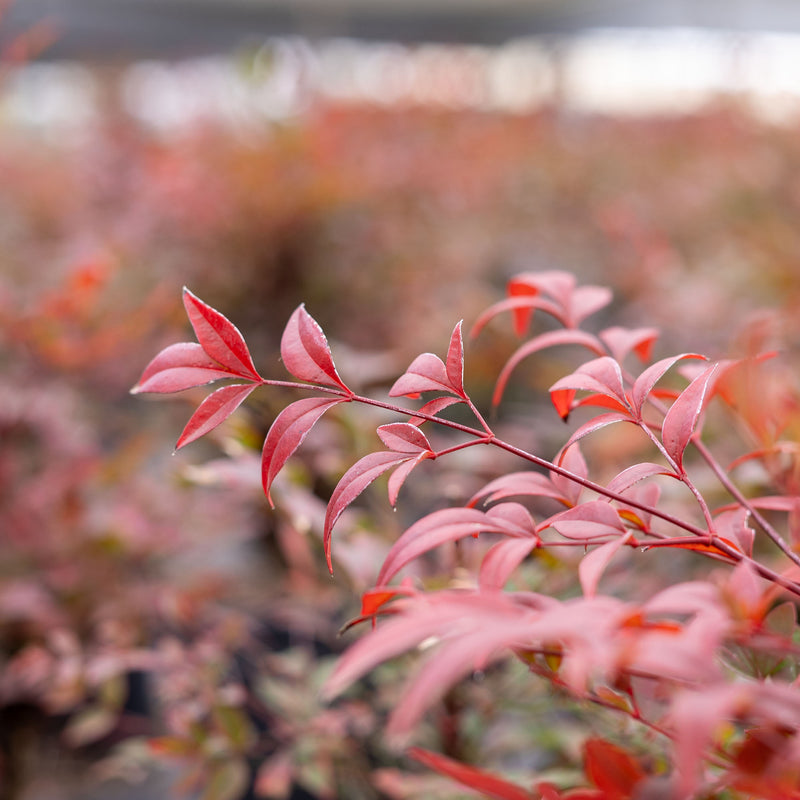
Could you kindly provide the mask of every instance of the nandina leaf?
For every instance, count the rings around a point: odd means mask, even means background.
[[[603,573],[613,557],[623,545],[629,541],[632,535],[630,531],[623,536],[599,546],[584,556],[579,565],[579,579],[585,597],[591,597],[595,595],[597,585]]]
[[[344,400],[337,398],[312,397],[293,402],[281,411],[272,424],[265,439],[262,454],[262,486],[271,506],[273,504],[270,491],[273,481],[286,462],[302,443],[313,426],[328,409]]]
[[[396,452],[410,454],[416,454],[422,451],[431,451],[431,447],[427,438],[418,427],[408,423],[390,423],[378,427],[377,434],[387,448]]]
[[[602,286],[579,286],[572,292],[567,305],[569,326],[576,327],[586,318],[610,303],[613,296],[611,290]]]
[[[570,539],[588,540],[610,536],[618,536],[626,530],[617,512],[607,501],[596,500],[583,503],[549,518],[548,523],[563,536]]]
[[[396,505],[398,494],[408,476],[418,464],[432,456],[431,451],[423,451],[417,456],[401,462],[389,477],[388,484],[388,495],[390,503],[393,507]]]
[[[488,550],[481,563],[479,575],[479,586],[485,590],[501,590],[511,575],[522,562],[539,544],[538,538],[511,538],[497,543]]]
[[[668,411],[662,425],[662,441],[666,451],[678,467],[682,470],[683,454],[697,426],[700,415],[710,396],[712,384],[717,374],[720,364],[714,363],[700,373],[678,397]]]
[[[680,360],[693,359],[708,360],[702,354],[684,353],[679,355],[666,358],[655,363],[642,372],[635,381],[631,391],[631,403],[635,413],[640,417],[644,405],[654,386],[669,369]]]
[[[337,520],[348,506],[373,482],[381,475],[393,467],[409,459],[410,455],[391,452],[381,451],[366,455],[349,468],[340,480],[333,492],[327,507],[324,526],[323,543],[329,570],[332,570],[331,550],[330,546],[332,530]]]
[[[554,390],[550,389],[550,395],[551,401],[560,417],[565,421],[568,419],[576,392],[574,389],[562,389]]]
[[[287,324],[281,339],[281,357],[287,370],[293,375],[303,381],[338,387],[349,393],[349,389],[340,378],[335,367],[327,340],[320,326],[301,304],[292,314]]]
[[[463,380],[464,366],[464,354],[462,330],[462,323],[460,320],[454,328],[449,345],[446,360],[446,373],[450,384],[455,392],[461,397],[465,397]]]
[[[586,436],[612,424],[620,422],[635,422],[628,413],[609,413],[598,416],[584,424],[575,430],[563,447],[559,458],[557,462],[560,464],[566,453],[571,446]]]
[[[593,738],[587,741],[584,746],[584,768],[587,776],[604,794],[607,800],[626,800],[631,797],[637,784],[646,777],[646,773],[632,755],[618,746],[602,739]]]
[[[674,478],[678,477],[664,466],[648,462],[643,462],[627,468],[618,474],[608,483],[606,488],[615,493],[622,493],[640,481],[656,475],[665,475]]]
[[[520,297],[535,296],[542,292],[548,294],[555,302],[552,312],[565,326],[569,326],[568,313],[567,309],[570,303],[570,299],[575,287],[575,278],[573,274],[562,271],[555,270],[551,271],[520,273],[509,280],[507,286],[507,296],[512,297]],[[514,312],[514,324],[517,335],[522,335],[530,322],[531,310],[522,308]]]
[[[189,388],[207,384],[220,379],[240,377],[237,373],[233,373],[211,358],[199,343],[178,343],[166,347],[146,366],[138,382],[130,392],[134,394],[146,392],[163,393],[178,392]]]
[[[729,561],[732,557],[715,545],[700,541],[680,541],[672,542],[668,539],[664,539],[656,542],[648,543],[648,548],[663,547],[668,547],[671,549],[684,549],[719,556]],[[716,538],[737,552],[741,552],[741,548],[734,542],[722,536]]]
[[[550,478],[537,472],[526,471],[509,473],[498,478],[487,484],[469,500],[467,506],[474,507],[481,498],[485,498],[485,502],[491,502],[508,497],[525,495],[551,497],[567,505],[571,505],[561,490],[554,485]]]
[[[418,396],[421,392],[432,391],[444,391],[456,394],[459,393],[450,382],[445,365],[438,356],[431,353],[423,353],[414,360],[403,375],[397,380],[390,390],[389,397],[406,396]]]
[[[405,531],[392,546],[384,561],[376,581],[376,585],[386,585],[397,572],[417,557],[442,544],[484,532],[505,532],[509,525],[501,520],[492,521],[486,513],[472,508],[450,508],[439,510],[425,516]]]
[[[527,508],[518,502],[504,502],[491,507],[486,513],[487,519],[502,525],[504,533],[513,536],[519,536],[524,537],[535,536],[536,528],[533,518]]]
[[[624,408],[629,409],[629,404],[625,394],[620,366],[615,360],[607,356],[603,356],[585,363],[571,374],[557,381],[550,389],[551,393],[566,389],[580,391],[594,392],[608,396],[619,402]]]
[[[568,449],[561,459],[561,466],[572,474],[585,480],[588,475],[588,468],[578,443]],[[560,490],[568,505],[575,505],[579,502],[583,487],[575,481],[554,472],[550,475],[552,483]]]
[[[419,408],[417,413],[420,413],[435,416],[441,411],[450,406],[465,402],[463,399],[452,396],[443,396],[432,399]],[[409,423],[418,426],[427,421],[425,418],[417,416],[409,419]]]
[[[225,368],[239,377],[257,381],[262,380],[256,369],[242,334],[225,316],[202,301],[186,288],[183,289],[183,302],[198,341],[208,355]]]
[[[602,355],[603,351],[602,345],[596,337],[583,331],[572,329],[565,329],[546,332],[535,337],[526,342],[517,349],[504,365],[497,379],[492,399],[492,405],[498,405],[501,400],[509,379],[512,372],[524,358],[538,351],[551,347],[561,345],[579,345],[587,348],[596,355]]]
[[[718,534],[723,537],[737,542],[738,548],[748,556],[752,556],[755,532],[748,524],[751,512],[747,508],[740,507],[720,512],[714,518],[714,525]]]
[[[614,359],[621,363],[632,350],[644,362],[649,360],[653,344],[660,334],[656,328],[641,328],[631,329],[615,326],[603,330],[598,337],[605,343]]]
[[[363,592],[361,606],[361,616],[366,617],[373,616],[381,611],[386,604],[400,596],[402,597],[409,596],[409,589],[402,587],[393,587],[377,588]]]
[[[409,756],[430,768],[450,778],[495,800],[533,800],[533,796],[525,790],[498,777],[477,768],[462,763],[433,752],[416,747],[412,747],[408,751]]]
[[[232,414],[252,391],[257,388],[257,384],[233,384],[218,389],[205,398],[189,420],[176,444],[176,450],[204,435],[219,425]]]
[[[469,335],[473,338],[479,335],[483,328],[496,316],[501,313],[509,310],[514,312],[514,329],[518,336],[522,336],[525,332],[534,309],[543,310],[560,320],[562,324],[566,322],[561,308],[551,301],[535,295],[522,295],[507,298],[492,305],[481,314],[471,328]]]

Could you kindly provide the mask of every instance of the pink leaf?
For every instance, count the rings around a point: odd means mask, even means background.
[[[237,373],[233,373],[211,358],[199,343],[178,343],[166,347],[148,364],[138,382],[130,392],[134,394],[146,392],[166,393],[177,392],[193,387],[207,384],[220,379],[240,377]]]
[[[225,316],[205,303],[184,287],[183,294],[183,302],[198,341],[208,355],[225,368],[239,377],[260,381],[261,377],[257,372],[242,334]]]
[[[301,444],[313,426],[329,408],[343,401],[342,399],[313,397],[300,400],[292,403],[281,411],[272,424],[265,439],[262,454],[262,483],[264,491],[271,505],[273,505],[270,491],[273,481],[286,462]]]
[[[586,479],[588,475],[588,467],[578,444],[566,450],[566,454],[562,455],[561,466],[577,477]],[[574,506],[579,502],[582,486],[576,482],[556,473],[552,473],[551,478],[552,482],[561,492],[567,503]]]
[[[491,547],[484,557],[480,567],[479,584],[482,590],[501,590],[511,575],[524,560],[539,544],[539,540],[535,538],[514,538],[501,541]]]
[[[400,463],[399,465],[390,476],[388,482],[388,493],[390,504],[394,507],[396,503],[399,492],[408,476],[418,464],[430,457],[431,453],[427,451],[421,453],[415,457]]]
[[[332,530],[337,520],[348,506],[373,482],[381,475],[393,467],[409,459],[409,455],[392,452],[381,451],[366,455],[354,464],[342,477],[333,492],[327,507],[324,528],[323,542],[329,569],[332,573],[331,551],[330,547]]]
[[[492,515],[472,508],[450,508],[436,511],[424,517],[405,531],[393,545],[386,557],[376,581],[377,585],[386,585],[397,572],[420,555],[445,543],[484,532],[503,533],[517,537],[531,535],[533,528],[531,524],[526,525],[520,517],[509,519],[496,512]],[[529,517],[528,512],[518,504],[509,504],[517,506]]]
[[[485,498],[485,502],[491,502],[508,497],[525,495],[551,497],[565,504],[570,504],[560,489],[556,487],[548,477],[537,472],[527,471],[509,473],[492,481],[485,486],[469,500],[467,506],[475,506],[480,498]]]
[[[699,359],[706,360],[704,355],[689,353],[685,353],[679,355],[666,358],[655,363],[642,372],[634,383],[631,393],[631,400],[634,411],[640,417],[642,409],[651,391],[660,378],[678,361],[688,359]]]
[[[598,500],[586,502],[552,517],[546,522],[564,537],[569,539],[588,540],[605,537],[610,535],[616,536],[626,531],[617,512],[608,502]]]
[[[286,326],[281,341],[281,356],[287,370],[300,380],[332,386],[337,386],[350,394],[350,392],[337,373],[326,337],[318,323],[312,318],[301,304],[292,314]]]
[[[614,359],[621,363],[632,350],[643,362],[649,360],[652,347],[659,334],[658,330],[654,328],[643,328],[629,329],[615,326],[604,330],[599,334],[599,338],[605,343]]]
[[[534,295],[521,295],[507,298],[492,305],[481,314],[474,324],[470,332],[471,337],[476,337],[488,323],[496,316],[501,313],[509,310],[514,312],[514,328],[518,336],[522,336],[526,330],[534,309],[543,310],[563,322],[565,321],[562,309],[553,302]]]
[[[254,384],[233,384],[218,389],[205,398],[189,420],[176,444],[176,450],[201,437],[219,425],[233,413],[250,393],[258,386]]]
[[[720,365],[719,363],[714,363],[700,373],[678,397],[668,411],[662,425],[662,441],[668,454],[682,471],[683,454],[695,430],[701,413],[710,396],[710,391]]]
[[[714,523],[718,535],[736,543],[741,550],[748,556],[752,556],[755,532],[748,524],[750,513],[746,508],[739,507],[734,510],[723,511],[715,516]]]
[[[502,779],[475,767],[469,766],[444,756],[414,746],[408,752],[410,756],[426,766],[453,780],[496,800],[533,800],[532,795],[521,788]]]
[[[577,327],[584,319],[610,303],[613,297],[612,293],[608,288],[600,286],[579,286],[572,292],[568,306],[570,327]]]
[[[377,434],[385,446],[389,449],[399,453],[416,454],[422,451],[431,451],[431,447],[427,438],[418,427],[408,423],[391,423],[378,427]]]
[[[445,396],[432,399],[419,408],[417,413],[435,416],[441,411],[450,406],[465,402],[465,401],[459,398],[451,396]],[[424,417],[414,417],[409,420],[409,424],[420,425],[427,421]]]
[[[601,576],[617,551],[631,538],[632,533],[630,531],[624,535],[602,545],[593,550],[582,559],[579,565],[579,579],[585,597],[593,597],[596,592],[596,588]]]
[[[414,360],[403,375],[395,382],[389,393],[390,397],[405,396],[418,396],[421,392],[432,391],[444,391],[457,394],[448,377],[445,365],[438,356],[430,353],[423,353]]]
[[[575,430],[561,450],[561,456],[558,460],[559,464],[570,447],[581,439],[588,435],[609,425],[621,422],[634,422],[629,415],[620,413],[609,413],[598,416],[584,424]]]
[[[582,365],[573,373],[559,380],[550,388],[550,392],[566,389],[572,390],[594,392],[611,397],[627,408],[628,402],[625,393],[620,367],[616,361],[607,356],[589,361]]]
[[[451,338],[446,359],[446,372],[449,383],[457,394],[462,397],[465,397],[463,381],[464,365],[464,355],[462,329],[462,322],[458,322],[454,329]]]
[[[561,345],[579,345],[585,347],[597,355],[602,355],[603,349],[597,338],[591,334],[578,330],[567,329],[546,332],[535,337],[526,342],[515,351],[502,368],[496,383],[492,399],[492,405],[498,405],[501,400],[509,379],[512,372],[524,358],[538,351],[551,347]]]
[[[675,474],[658,464],[647,462],[643,462],[627,468],[614,477],[608,484],[606,488],[615,493],[622,493],[640,481],[656,475],[665,475],[674,478],[678,478]]]

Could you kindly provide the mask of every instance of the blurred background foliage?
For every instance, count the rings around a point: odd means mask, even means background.
[[[330,336],[340,371],[352,385],[380,391],[422,350],[441,350],[459,317],[469,324],[500,292],[507,277],[520,270],[565,269],[615,290],[615,305],[601,323],[663,327],[658,354],[697,349],[718,357],[772,343],[797,352],[800,292],[800,148],[795,121],[768,122],[729,95],[689,110],[631,116],[580,112],[554,99],[522,111],[316,99],[299,113],[237,126],[210,116],[167,131],[143,124],[119,102],[104,72],[105,98],[89,124],[63,132],[4,122],[0,136],[0,798],[158,797],[168,784],[205,800],[242,798],[457,798],[461,793],[441,779],[415,773],[376,736],[406,663],[381,668],[367,685],[333,708],[320,709],[313,694],[343,643],[336,630],[358,612],[357,592],[369,587],[388,542],[424,511],[463,499],[510,462],[454,460],[410,482],[396,516],[377,492],[340,523],[334,548],[337,577],[327,577],[318,540],[324,504],[337,478],[357,456],[375,447],[373,426],[387,420],[347,409],[321,424],[276,488],[279,511],[268,512],[260,491],[256,451],[284,397],[259,396],[213,439],[173,458],[169,450],[199,393],[172,403],[148,403],[127,393],[158,348],[188,337],[179,290],[185,284],[240,326],[264,375],[283,377],[277,349],[283,324],[302,301]],[[562,776],[573,767],[584,733],[577,710],[546,698],[510,665],[497,669],[453,693],[419,736],[424,744],[528,780],[535,769]],[[551,456],[563,434],[543,401],[528,399],[566,371],[568,362],[550,355],[514,381],[502,416],[519,443]],[[469,347],[466,370],[476,397],[488,399],[496,372],[513,345],[510,331],[498,324]],[[558,594],[570,588],[570,567],[552,559],[530,564],[531,586]],[[466,547],[428,565],[427,581],[455,566],[468,572],[475,559]],[[539,714],[534,730],[520,709]],[[640,444],[620,441],[615,455]]]

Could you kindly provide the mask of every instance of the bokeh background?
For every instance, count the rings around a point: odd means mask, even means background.
[[[378,734],[404,664],[381,669],[362,690],[332,708],[321,707],[314,691],[347,639],[337,629],[358,612],[357,594],[372,583],[382,552],[404,524],[443,501],[468,497],[475,487],[458,462],[435,478],[411,483],[403,510],[394,516],[378,491],[339,525],[331,581],[321,558],[320,517],[337,478],[357,456],[376,446],[369,427],[387,420],[346,412],[321,424],[276,487],[279,510],[269,511],[259,489],[258,445],[287,396],[257,396],[214,436],[173,456],[171,447],[203,391],[153,403],[128,394],[146,363],[163,345],[191,338],[180,301],[184,284],[237,323],[265,376],[284,377],[277,355],[285,319],[301,301],[328,332],[340,372],[362,388],[380,391],[422,350],[441,351],[457,319],[470,323],[524,269],[573,270],[582,281],[612,286],[616,301],[600,322],[663,328],[661,355],[690,349],[721,357],[773,344],[796,354],[800,333],[800,13],[791,2],[688,3],[25,0],[5,4],[0,18],[0,799],[165,798],[172,790],[207,800],[240,798],[461,798],[454,787],[411,768]],[[526,726],[521,709],[556,712],[501,674],[509,688],[507,705],[480,683],[449,698],[420,740],[460,758],[482,752],[485,767],[568,770],[580,736],[574,718],[560,708],[556,725]],[[504,407],[505,422],[524,443],[552,456],[554,422],[544,403],[529,394],[547,388],[565,364],[543,359],[531,376],[519,376]],[[467,375],[478,399],[487,399],[499,367],[514,344],[502,324],[470,346]],[[542,426],[534,430],[525,421],[541,402]],[[484,463],[477,472],[488,478],[502,463]],[[565,581],[556,563],[548,580]]]

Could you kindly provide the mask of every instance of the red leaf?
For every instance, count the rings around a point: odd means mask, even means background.
[[[459,394],[450,382],[445,366],[439,357],[431,353],[423,353],[414,360],[403,375],[395,382],[389,393],[389,397],[406,396],[418,396],[420,392],[433,391],[444,391]]]
[[[607,287],[597,286],[580,286],[573,291],[568,303],[568,322],[570,327],[577,327],[584,319],[610,303],[613,297],[612,293]]]
[[[606,537],[610,535],[617,536],[625,531],[624,526],[614,508],[605,501],[598,500],[586,502],[551,517],[547,522],[565,538],[583,540]]]
[[[511,297],[507,298],[492,305],[481,314],[474,324],[470,332],[471,337],[476,337],[486,325],[492,319],[500,313],[510,310],[514,312],[514,327],[518,336],[522,336],[526,330],[534,308],[545,311],[563,322],[565,321],[560,307],[552,302],[532,294]]]
[[[431,447],[427,438],[418,427],[408,423],[391,423],[378,427],[377,434],[387,448],[396,452],[410,454],[416,454],[423,451],[431,451]]]
[[[225,316],[202,301],[186,288],[183,289],[183,302],[198,341],[208,355],[225,368],[239,377],[257,381],[262,380],[255,367],[242,334]]]
[[[330,407],[344,401],[340,399],[313,397],[300,400],[292,403],[281,411],[272,424],[265,439],[262,454],[262,484],[270,504],[273,505],[270,492],[273,481],[288,459],[298,448],[313,426]]]
[[[572,403],[577,391],[573,389],[560,389],[555,391],[551,389],[550,394],[551,401],[560,417],[566,422],[572,408]]]
[[[585,598],[595,596],[597,585],[603,573],[615,554],[632,537],[630,531],[623,536],[599,546],[584,556],[579,565],[579,578]]]
[[[250,393],[258,386],[254,384],[235,384],[222,387],[205,398],[189,420],[176,444],[176,450],[201,437],[219,425],[233,413]]]
[[[436,511],[422,518],[403,533],[392,546],[384,561],[376,581],[376,585],[386,585],[397,572],[420,555],[444,543],[485,532],[504,532],[507,526],[502,520],[494,521],[490,520],[485,512],[470,508],[450,508]]]
[[[138,382],[131,390],[132,394],[147,392],[164,393],[178,392],[188,388],[204,385],[220,379],[240,376],[231,372],[209,357],[199,343],[178,343],[166,347],[148,364]]]
[[[462,327],[462,322],[458,322],[454,329],[451,338],[446,359],[446,373],[450,384],[455,392],[461,397],[465,397],[463,381],[464,365],[464,357]]]
[[[578,330],[566,329],[546,332],[535,337],[526,342],[515,351],[502,368],[496,383],[492,399],[492,405],[498,405],[501,400],[512,371],[526,357],[538,351],[551,347],[561,345],[579,345],[585,347],[597,355],[602,355],[603,349],[597,338],[591,334]]]
[[[351,467],[342,477],[333,492],[327,507],[324,528],[324,535],[323,542],[329,569],[332,573],[332,566],[330,545],[333,526],[344,511],[369,485],[381,475],[394,466],[408,460],[411,456],[392,452],[381,451],[364,456]]]
[[[419,408],[417,413],[423,413],[428,415],[435,416],[441,411],[450,406],[465,402],[464,400],[452,396],[436,397],[429,401]],[[409,423],[418,426],[427,421],[424,417],[414,417],[409,420]]]
[[[622,376],[619,364],[612,358],[605,356],[585,363],[572,373],[556,382],[550,389],[551,393],[565,389],[598,393],[613,398],[628,410],[629,406],[625,393]]]
[[[479,584],[482,590],[501,590],[511,575],[522,562],[539,544],[538,538],[513,538],[501,541],[491,547],[482,560],[479,575]]]
[[[561,455],[557,463],[560,464],[569,448],[578,441],[588,435],[609,425],[621,422],[628,422],[633,423],[634,421],[628,414],[616,413],[609,413],[598,416],[584,424],[575,430],[561,450]]]
[[[361,612],[362,617],[375,616],[385,605],[399,596],[408,596],[410,591],[406,588],[393,588],[377,588],[367,591],[362,595]]]
[[[677,479],[676,475],[662,466],[657,464],[645,462],[631,466],[617,475],[608,483],[607,488],[611,491],[617,493],[622,493],[640,481],[656,475],[665,475]]]
[[[399,492],[408,476],[416,467],[420,463],[428,458],[432,455],[429,450],[421,453],[417,456],[399,464],[399,465],[390,476],[388,482],[388,493],[390,504],[394,507],[396,503]]]
[[[605,343],[614,359],[621,363],[632,350],[643,361],[649,360],[652,347],[659,334],[658,330],[654,328],[643,328],[629,329],[615,326],[604,330],[599,334],[599,338]]]
[[[714,363],[697,376],[678,397],[668,411],[662,425],[662,441],[667,452],[681,471],[684,451],[695,430],[701,413],[711,394],[711,388],[721,364]]]
[[[416,747],[412,747],[408,752],[410,756],[426,766],[468,787],[496,800],[533,800],[533,796],[523,789],[502,779],[475,767],[469,766],[439,754]]]
[[[327,340],[319,324],[312,318],[301,304],[292,314],[286,326],[281,341],[281,356],[287,370],[300,380],[332,386],[337,386],[350,394],[350,391],[340,378],[335,367]]]
[[[686,353],[666,358],[655,363],[642,372],[634,383],[631,393],[631,403],[637,416],[641,416],[642,409],[651,391],[660,378],[678,361],[688,359],[697,359],[708,360],[703,355],[691,353]]]
[[[492,481],[485,486],[470,499],[467,505],[472,507],[476,505],[479,499],[485,498],[485,502],[491,502],[508,497],[525,495],[550,497],[560,501],[565,504],[570,505],[563,492],[546,476],[536,472],[528,471],[508,473]]]
[[[587,776],[604,794],[607,800],[626,800],[631,797],[637,784],[646,777],[646,774],[634,757],[620,747],[602,739],[590,739],[585,744],[584,749],[585,755],[584,768]]]
[[[588,468],[578,443],[565,452],[561,460],[561,466],[572,474],[585,479],[588,475]],[[552,472],[551,479],[554,485],[560,490],[568,505],[578,505],[583,486],[564,476]]]

